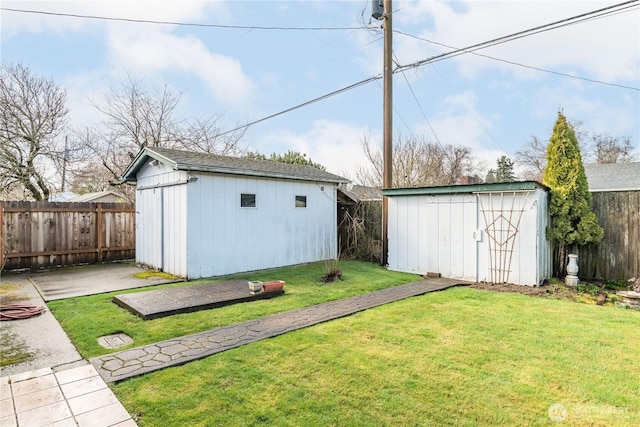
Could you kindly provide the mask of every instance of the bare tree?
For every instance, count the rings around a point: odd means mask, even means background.
[[[614,137],[608,134],[591,133],[580,129],[581,121],[574,122],[568,121],[569,125],[578,129],[575,133],[582,156],[583,164],[600,163],[623,163],[632,162],[636,160],[629,137]],[[542,182],[543,172],[547,164],[547,151],[548,141],[542,141],[536,136],[531,136],[530,140],[523,148],[516,152],[516,162],[523,168],[522,175],[524,179],[534,180]],[[591,139],[591,145],[586,141]]]
[[[0,136],[1,140],[0,151],[0,196],[4,197],[12,192],[22,192],[25,198],[30,198],[39,201],[48,200],[52,187],[50,180],[54,177],[56,170],[47,175],[47,168],[51,169],[65,156],[64,149],[58,138],[65,129],[67,124],[66,92],[52,81],[33,74],[29,68],[21,64],[1,64],[0,69]]]
[[[601,164],[606,163],[627,163],[635,161],[635,157],[633,154],[633,149],[629,137],[613,137],[608,134],[591,134],[592,146],[592,152],[594,153],[595,163]]]
[[[448,145],[444,146],[429,142],[423,137],[416,136],[404,137],[399,134],[393,144],[392,174],[393,188],[435,185],[449,185],[456,184],[462,176],[474,174],[476,169],[475,159],[471,155],[470,150],[466,147]],[[370,163],[368,167],[360,168],[356,171],[356,179],[364,185],[381,187],[382,183],[383,161],[382,150],[373,148],[368,138],[364,137],[362,141],[363,149]]]
[[[109,90],[100,101],[92,101],[95,108],[104,115],[104,131],[90,128],[76,134],[94,153],[100,164],[100,172],[96,175],[104,177],[109,176],[110,184],[122,184],[119,180],[120,175],[138,151],[145,146],[154,146],[181,149],[216,154],[233,155],[240,154],[242,150],[239,144],[245,132],[244,128],[226,133],[221,132],[220,123],[222,116],[216,114],[200,119],[188,120],[177,116],[182,94],[174,91],[165,84],[161,90],[153,91],[145,89],[141,81],[130,76],[127,82]]]
[[[543,172],[546,166],[546,160],[547,142],[541,140],[536,136],[532,136],[529,141],[522,149],[517,151],[515,156],[516,162],[523,167],[522,178],[542,182]]]

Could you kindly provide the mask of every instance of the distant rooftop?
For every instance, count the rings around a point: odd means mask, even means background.
[[[112,191],[108,191],[95,192],[83,194],[66,201],[73,202],[82,202],[105,201],[109,200],[120,201],[126,201],[126,197],[119,193]]]
[[[67,202],[72,199],[79,196],[75,193],[70,191],[66,191],[64,192],[58,193],[50,196],[48,199],[49,202]]]
[[[344,194],[348,197],[354,202],[381,201],[382,199],[382,193],[380,189],[373,187],[364,186],[360,185],[344,184],[337,188]]]
[[[640,190],[640,162],[632,163],[595,164],[589,165],[584,165],[590,192],[619,191],[627,191]]]

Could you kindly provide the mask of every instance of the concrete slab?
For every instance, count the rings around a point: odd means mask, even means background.
[[[0,376],[6,376],[47,367],[69,367],[87,363],[81,357],[51,312],[47,309],[40,315],[32,318],[1,322],[0,339],[3,357],[15,357],[18,362],[13,364],[0,367]],[[24,274],[9,274],[3,273],[0,279],[0,305],[17,304],[45,306],[44,301],[33,285]]]
[[[139,273],[149,273],[146,269],[126,263],[110,263],[46,270],[26,273],[27,277],[34,283],[46,302],[56,300],[136,288],[182,281],[182,279],[168,279],[163,277],[151,275],[145,278],[134,277]]]
[[[167,289],[161,289],[113,296],[113,302],[145,320],[149,320],[182,313],[192,312],[245,302],[271,298],[282,295],[285,291],[263,292],[252,294],[249,289],[247,280],[232,280],[234,281],[217,282]]]

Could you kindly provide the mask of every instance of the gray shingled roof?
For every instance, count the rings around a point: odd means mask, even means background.
[[[177,170],[200,172],[219,173],[235,175],[289,179],[307,181],[338,183],[349,182],[344,178],[311,166],[290,164],[272,161],[215,155],[197,152],[170,149],[158,147],[144,147],[122,174],[122,179],[126,181],[135,181],[137,172],[150,159],[155,159]]]
[[[378,188],[359,185],[347,185],[345,186],[340,186],[339,190],[353,201],[355,202],[362,201],[382,201],[382,191]]]
[[[640,190],[640,161],[633,163],[624,163],[602,164],[584,165],[590,192],[617,191],[621,191]]]

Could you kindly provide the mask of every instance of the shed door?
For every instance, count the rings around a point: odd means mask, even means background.
[[[137,221],[136,254],[137,262],[144,264],[162,271],[163,265],[162,216],[163,215],[162,188],[152,188],[148,189],[138,190],[137,198],[136,202],[137,206]]]
[[[472,195],[443,195],[439,196],[410,196],[389,198],[389,268],[425,274],[429,272],[439,273],[444,277],[456,278],[466,280],[476,280],[477,272],[477,250],[476,231],[478,222],[477,199]]]

